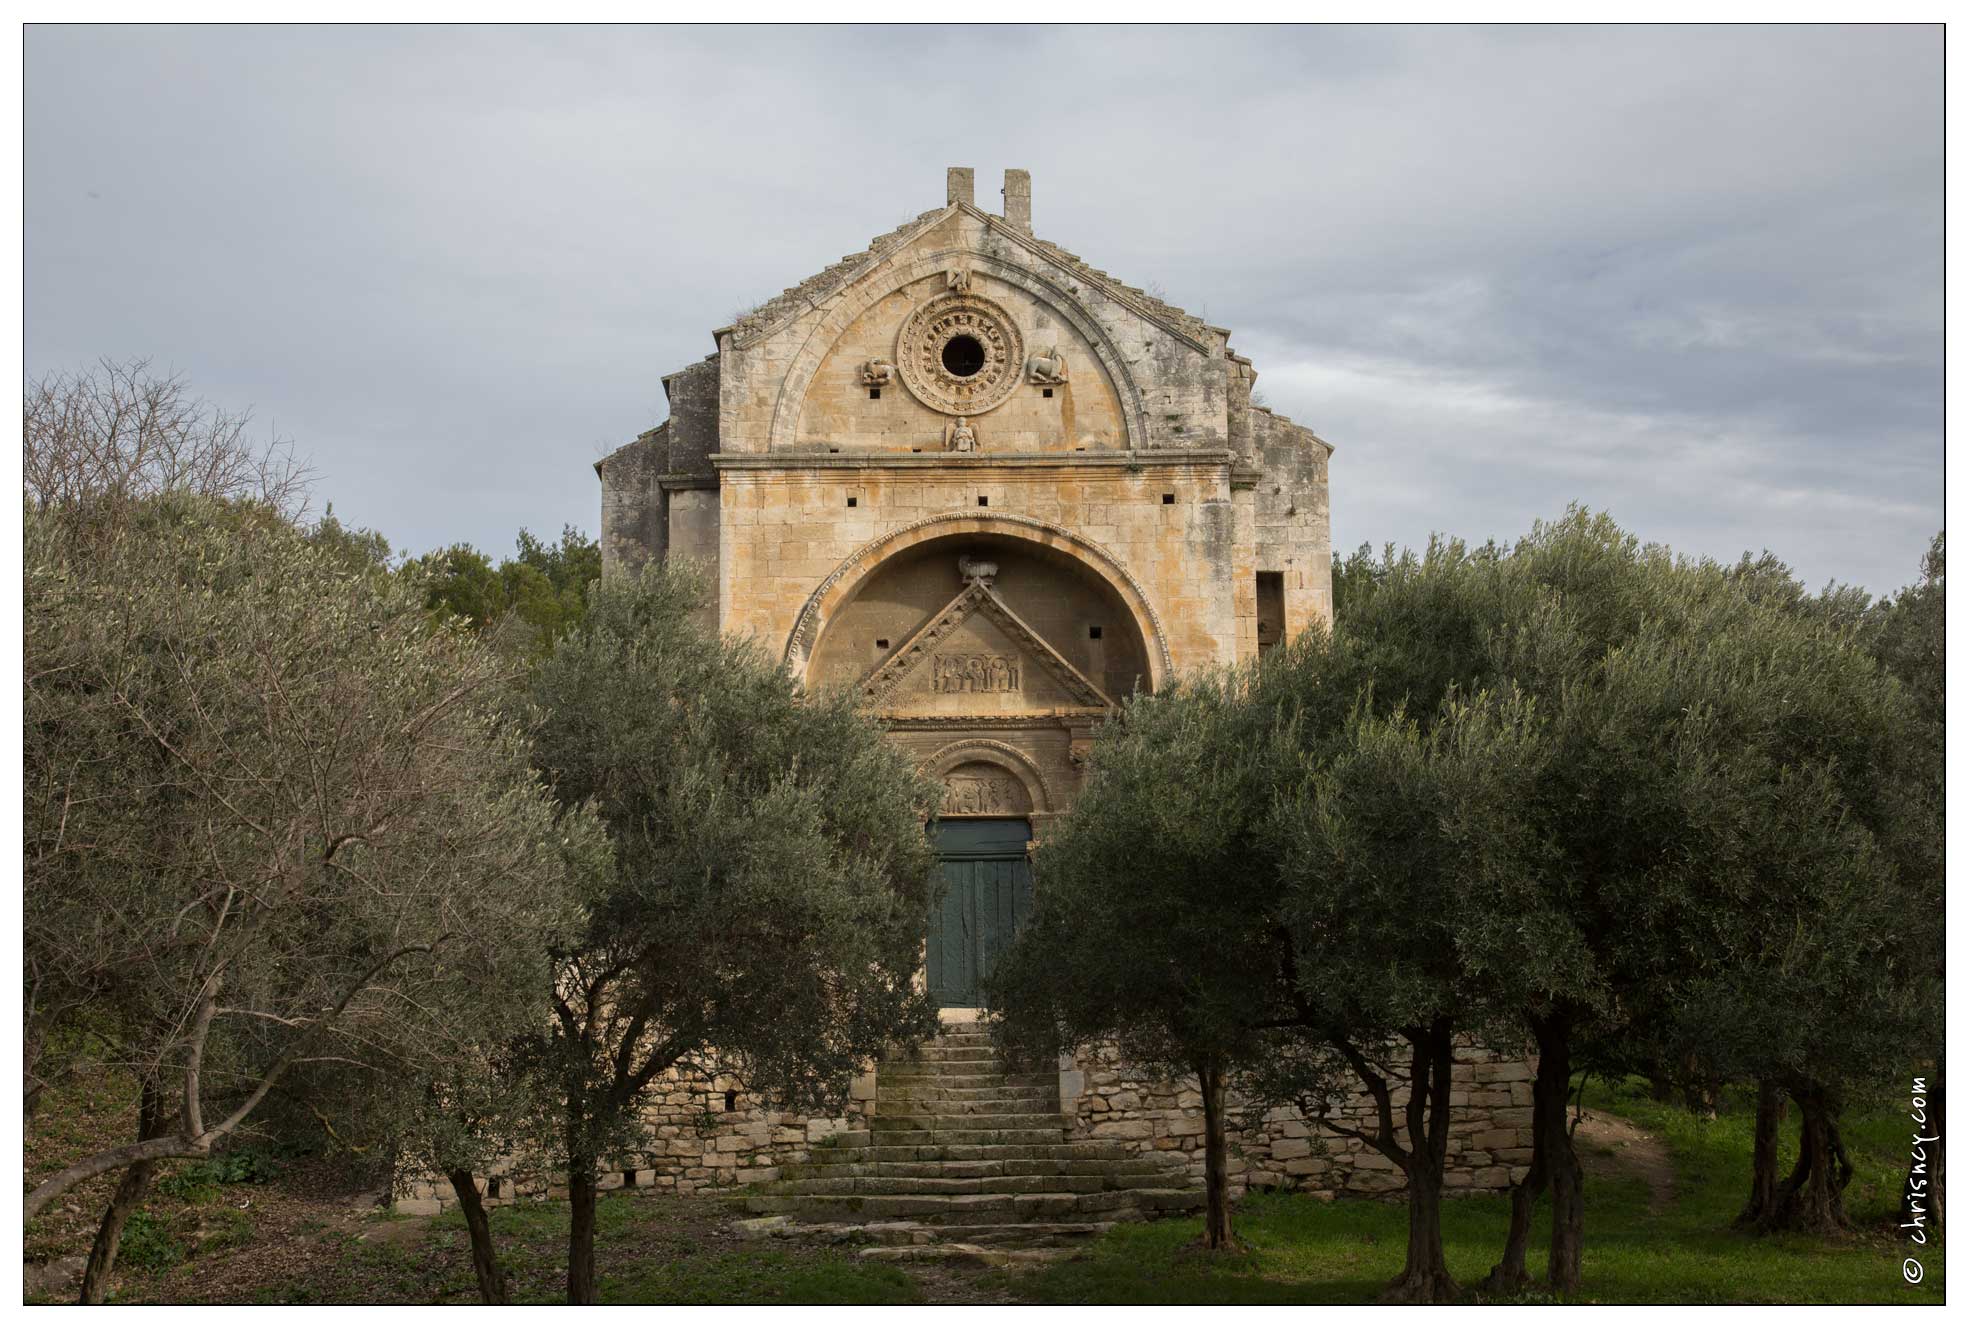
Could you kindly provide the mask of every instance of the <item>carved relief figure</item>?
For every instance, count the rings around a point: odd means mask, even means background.
[[[969,294],[971,287],[971,273],[966,269],[953,267],[946,272],[947,287],[950,291],[962,294]]]
[[[938,655],[933,658],[930,679],[931,691],[941,693],[1014,693],[1020,691],[1021,663],[1017,655]]]
[[[999,565],[992,561],[973,558],[969,554],[959,555],[957,563],[960,575],[966,583],[983,581],[988,583],[996,577]]]
[[[990,814],[1017,810],[1017,801],[1012,797],[1006,780],[954,775],[946,780],[942,811],[946,814],[971,815]]]
[[[973,453],[979,450],[979,444],[977,436],[967,417],[960,415],[946,428],[945,439],[945,449],[952,452],[963,453]]]
[[[863,385],[871,388],[887,386],[894,381],[896,370],[892,362],[880,359],[868,360],[862,365],[860,377]]]
[[[1068,364],[1060,354],[1058,346],[1050,346],[1043,354],[1035,354],[1026,360],[1026,369],[1029,382],[1042,386],[1056,386],[1065,384],[1068,380]]]

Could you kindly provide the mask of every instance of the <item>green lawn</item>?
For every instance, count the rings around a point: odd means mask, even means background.
[[[1633,1176],[1588,1176],[1584,1278],[1578,1300],[1591,1302],[1942,1303],[1943,1263],[1937,1242],[1919,1251],[1926,1275],[1918,1288],[1904,1283],[1901,1260],[1911,1251],[1892,1232],[1910,1131],[1893,1103],[1850,1114],[1846,1133],[1857,1170],[1846,1200],[1857,1230],[1843,1239],[1753,1238],[1730,1229],[1747,1187],[1751,1123],[1740,1105],[1728,1104],[1720,1119],[1708,1123],[1632,1090],[1598,1088],[1587,1095],[1587,1106],[1614,1111],[1666,1140],[1676,1168],[1676,1197],[1664,1213],[1650,1213],[1648,1186]],[[1237,1213],[1236,1230],[1249,1253],[1219,1258],[1188,1248],[1201,1231],[1196,1220],[1124,1227],[1105,1236],[1088,1257],[1012,1278],[1008,1290],[1021,1299],[1051,1302],[1129,1302],[1344,1303],[1370,1301],[1403,1267],[1407,1226],[1403,1207],[1369,1200],[1325,1203],[1297,1196],[1254,1196]],[[1480,1281],[1498,1257],[1509,1208],[1501,1196],[1449,1200],[1444,1215],[1446,1253],[1453,1274],[1468,1285]],[[1543,1271],[1545,1208],[1541,1206],[1531,1260],[1534,1273]]]
[[[1248,1198],[1235,1217],[1246,1254],[1213,1258],[1193,1249],[1198,1219],[1119,1227],[1072,1260],[1028,1271],[987,1271],[958,1266],[896,1266],[855,1259],[852,1247],[735,1234],[724,1199],[617,1193],[602,1197],[598,1213],[598,1293],[617,1304],[850,1304],[997,1301],[1092,1303],[1343,1303],[1372,1301],[1404,1262],[1406,1212],[1400,1204],[1264,1195]],[[1674,1169],[1673,1199],[1662,1205],[1626,1155],[1589,1145],[1584,1302],[1942,1303],[1944,1286],[1941,1247],[1908,1248],[1893,1230],[1910,1126],[1894,1101],[1848,1112],[1844,1125],[1857,1170],[1846,1197],[1855,1232],[1835,1240],[1748,1237],[1729,1227],[1747,1186],[1749,1118],[1742,1104],[1728,1103],[1717,1121],[1705,1122],[1635,1091],[1594,1086],[1587,1106],[1616,1113],[1666,1144]],[[301,1164],[289,1165],[277,1180],[245,1179],[211,1165],[175,1164],[127,1235],[114,1300],[125,1302],[470,1304],[477,1300],[462,1222],[454,1211],[434,1220],[385,1218],[341,1199],[311,1197]],[[555,1202],[497,1208],[492,1217],[514,1302],[549,1303],[562,1300],[567,1207]],[[1468,1285],[1478,1282],[1495,1262],[1507,1222],[1504,1196],[1447,1201],[1444,1232],[1451,1270]],[[85,1252],[98,1197],[58,1219],[30,1225],[28,1248],[39,1256]],[[1912,1250],[1927,1268],[1920,1287],[1905,1284],[1900,1264]],[[1535,1243],[1530,1267],[1540,1273],[1545,1252]]]

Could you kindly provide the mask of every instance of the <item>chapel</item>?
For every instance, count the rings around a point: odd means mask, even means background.
[[[947,888],[930,924],[926,981],[946,1008],[975,1007],[980,979],[1031,903],[1028,847],[1073,800],[1096,725],[1117,700],[1193,669],[1247,659],[1332,612],[1327,442],[1253,401],[1254,366],[1230,348],[1230,333],[1120,280],[1034,232],[1031,176],[1007,169],[997,212],[979,207],[972,168],[951,167],[943,202],[713,332],[714,353],[663,378],[670,416],[600,462],[604,567],[630,570],[650,559],[691,559],[716,578],[716,627],[765,641],[807,686],[851,686],[944,792],[938,832]]]

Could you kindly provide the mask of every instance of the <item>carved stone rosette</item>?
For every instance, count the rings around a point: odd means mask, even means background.
[[[899,333],[896,361],[903,383],[924,405],[946,414],[975,416],[1002,404],[1020,384],[1025,362],[1024,338],[1011,315],[994,302],[973,293],[953,292],[926,301],[905,320]],[[971,337],[983,350],[983,364],[974,374],[958,375],[944,365],[945,348],[958,337]]]

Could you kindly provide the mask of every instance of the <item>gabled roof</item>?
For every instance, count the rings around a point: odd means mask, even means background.
[[[872,241],[866,249],[850,255],[751,310],[728,327],[714,330],[714,338],[730,332],[739,348],[749,345],[823,302],[907,245],[918,233],[960,210],[985,223],[990,229],[1070,271],[1143,318],[1207,352],[1212,332],[1229,333],[1089,265],[1070,251],[1012,227],[1003,218],[960,202],[926,212]]]

